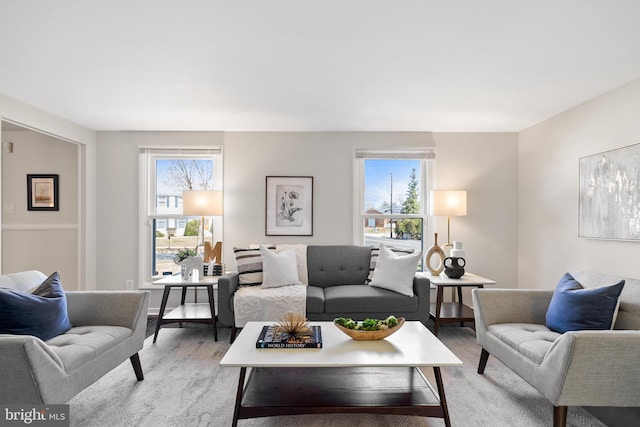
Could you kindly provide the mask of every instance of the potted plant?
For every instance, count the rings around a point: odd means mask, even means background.
[[[174,262],[179,265],[182,261],[191,256],[196,256],[197,254],[197,247],[193,249],[186,248],[179,250],[174,258]]]

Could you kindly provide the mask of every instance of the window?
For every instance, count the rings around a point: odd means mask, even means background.
[[[142,266],[140,274],[141,283],[148,282],[159,276],[179,272],[179,267],[173,260],[178,250],[186,248],[194,249],[203,242],[201,217],[185,217],[182,211],[182,194],[184,190],[222,190],[222,157],[220,149],[159,149],[145,148],[140,150],[140,188],[145,197],[141,198],[140,213],[140,265]],[[216,235],[216,240],[222,240],[222,219],[215,217],[205,217],[205,239]]]
[[[355,204],[354,243],[375,246],[382,244],[403,249],[411,249],[424,251],[425,219],[427,210],[428,176],[429,159],[434,159],[434,152],[430,149],[399,149],[390,151],[355,149],[354,184]]]

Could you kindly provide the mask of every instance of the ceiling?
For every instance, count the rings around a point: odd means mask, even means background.
[[[0,93],[95,130],[352,131],[520,131],[605,92],[640,78],[640,0],[235,0],[55,0],[0,0]]]

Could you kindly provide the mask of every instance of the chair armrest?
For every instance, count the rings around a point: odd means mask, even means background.
[[[46,381],[50,378],[62,378],[66,377],[63,365],[58,356],[50,350],[46,344],[37,337],[26,335],[0,335],[0,387],[0,402],[7,403],[39,402],[44,403],[44,399],[41,393],[41,382]]]
[[[553,290],[507,289],[497,289],[475,288],[472,292],[476,327],[485,328],[493,324],[510,323],[523,323],[546,324],[546,313],[553,294]]]
[[[74,326],[86,326],[97,325],[120,326],[135,330],[139,328],[146,328],[146,321],[148,310],[150,291],[66,291],[67,307],[70,323]]]
[[[540,367],[546,373],[540,376],[538,387],[545,387],[540,390],[555,406],[640,406],[640,394],[637,389],[640,382],[640,367],[637,356],[640,352],[640,330],[607,330],[605,331],[577,331],[567,332],[557,339],[547,353]]]
[[[235,322],[233,308],[233,296],[239,285],[239,276],[238,272],[231,272],[221,276],[218,280],[218,319],[220,323],[226,326],[234,326]]]

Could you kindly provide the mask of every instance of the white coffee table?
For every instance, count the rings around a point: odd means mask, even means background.
[[[450,423],[440,367],[463,365],[461,361],[420,322],[408,322],[396,333],[381,341],[354,341],[336,328],[332,322],[311,322],[310,325],[321,325],[323,349],[255,349],[255,342],[263,326],[274,322],[248,322],[220,362],[223,367],[241,367],[233,421],[235,427],[240,419],[282,415],[328,413],[370,413],[412,415],[443,418],[447,427]],[[418,367],[433,367],[437,390],[432,387]],[[247,368],[252,368],[247,379]]]

